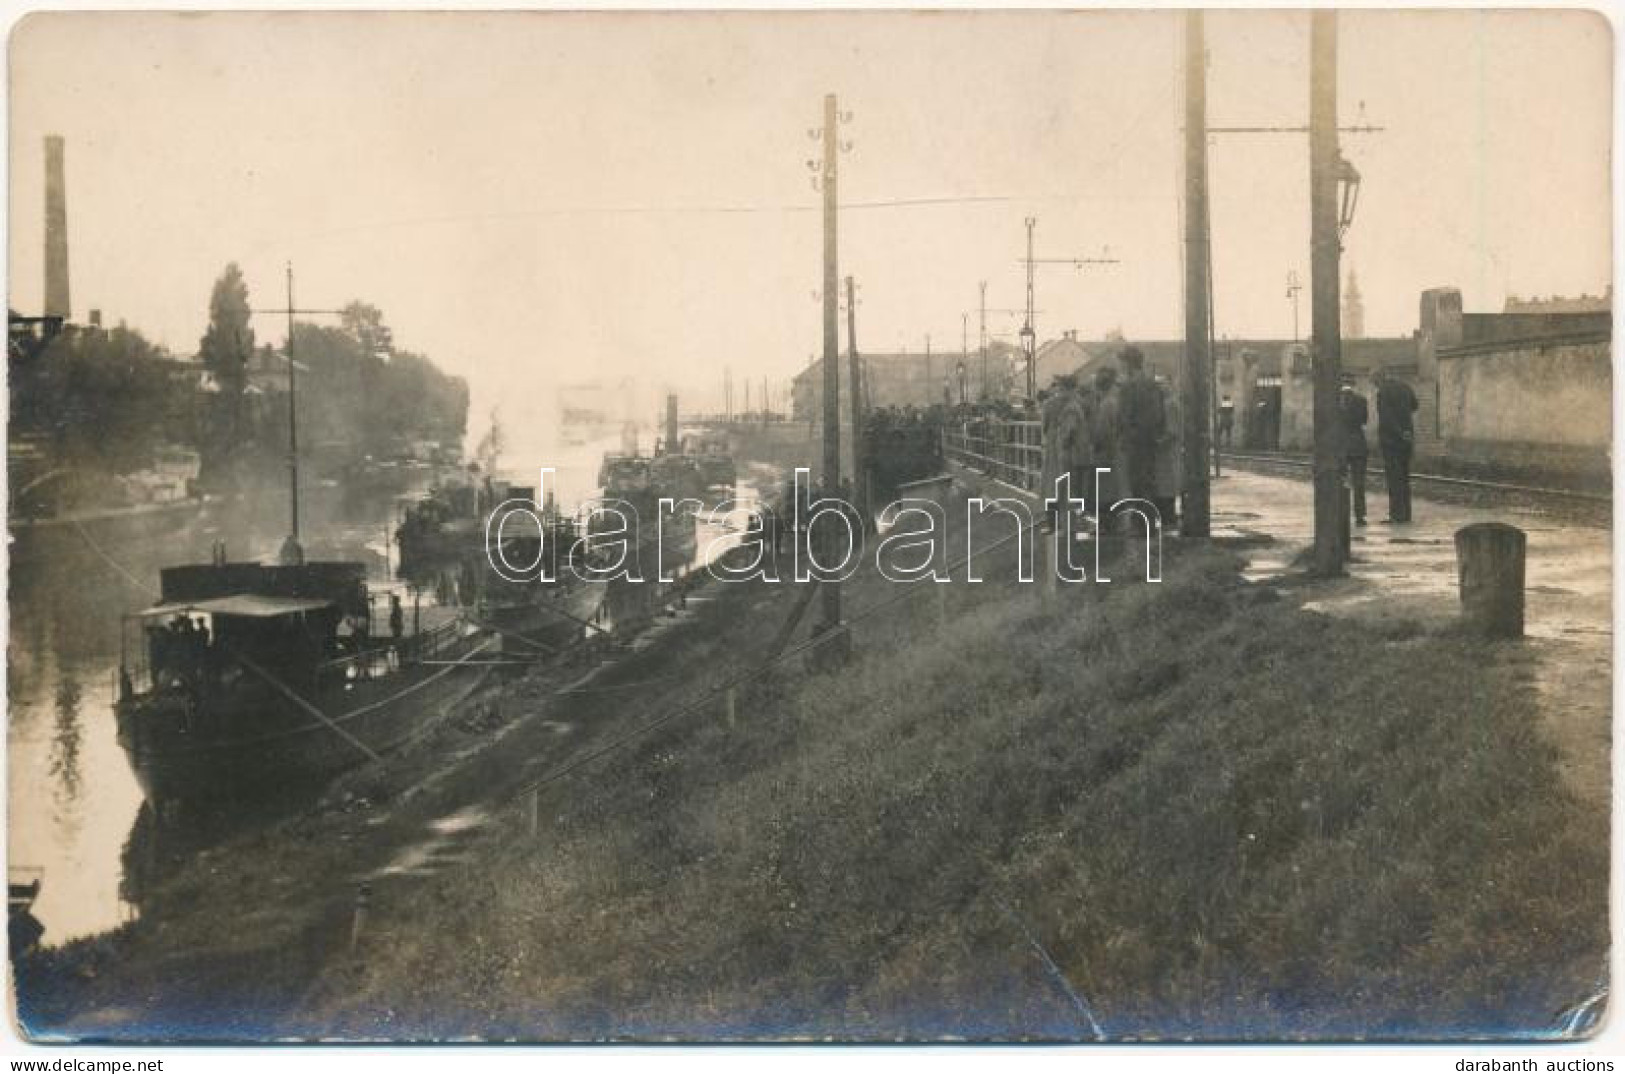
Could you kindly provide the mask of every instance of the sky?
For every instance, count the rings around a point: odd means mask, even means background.
[[[858,346],[867,351],[958,350],[966,321],[974,347],[979,280],[993,308],[1023,305],[1024,217],[1036,216],[1039,257],[1114,257],[1118,264],[1038,269],[1039,338],[1075,329],[1084,337],[1177,338],[1181,331],[1181,15],[1163,12],[460,14],[35,14],[16,26],[10,44],[10,306],[35,313],[43,292],[43,136],[65,137],[74,315],[96,307],[182,354],[196,351],[212,282],[229,261],[242,265],[256,306],[283,307],[283,265],[293,262],[299,305],[333,308],[358,297],[382,308],[398,343],[471,380],[476,417],[500,404],[506,424],[553,421],[553,387],[602,376],[684,394],[684,409],[719,405],[724,369],[778,393],[820,347],[821,222],[808,168],[827,91],[853,116],[842,128],[840,271],[859,280]],[[1385,128],[1343,140],[1364,181],[1344,255],[1365,294],[1367,335],[1411,333],[1424,287],[1460,286],[1467,310],[1498,310],[1507,295],[1600,293],[1610,280],[1611,30],[1599,14],[1547,11],[1344,12],[1339,18],[1341,121]],[[1290,134],[1214,135],[1210,152],[1215,313],[1219,335],[1288,337],[1293,319],[1285,277],[1309,278],[1307,136]],[[1303,125],[1308,119],[1308,15],[1299,11],[1209,12],[1209,125]],[[264,317],[259,341],[281,344],[281,319]],[[1019,318],[993,313],[989,331],[1013,334]]]

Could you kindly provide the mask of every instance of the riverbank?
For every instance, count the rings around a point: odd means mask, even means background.
[[[708,691],[765,657],[798,592],[792,585],[720,584],[603,677],[579,685],[532,676],[509,686],[461,756],[446,745],[357,778],[327,811],[190,864],[127,931],[70,953],[30,1026],[89,1038],[285,1036],[357,1039],[943,1038],[1066,1039],[1559,1035],[1563,1012],[1595,992],[1606,954],[1607,818],[1563,787],[1526,678],[1498,664],[1496,645],[1401,621],[1373,625],[1308,611],[1306,586],[1248,582],[1232,554],[1169,544],[1164,583],[1064,586],[1049,610],[1002,555],[980,569],[986,583],[945,586],[946,623],[931,591],[905,598],[867,565],[845,589],[857,655],[839,675],[816,674],[799,658],[752,682],[732,708]],[[375,884],[359,944],[350,947],[356,881]],[[534,831],[522,788],[543,777]]]
[[[434,906],[459,905],[476,927],[384,945],[311,996],[311,1016],[347,1035],[579,1037],[1093,1038],[1450,1037],[1558,1033],[1561,1012],[1594,993],[1606,956],[1607,821],[1561,789],[1552,750],[1529,720],[1528,684],[1496,671],[1487,643],[1397,625],[1381,631],[1305,611],[1289,589],[1243,583],[1226,553],[1171,551],[1166,583],[1067,590],[1053,615],[1019,588],[954,586],[952,623],[936,630],[930,601],[903,603],[858,631],[860,658],[840,676],[804,678],[756,701],[745,727],[708,719],[622,756],[597,780],[550,804],[547,832],[497,845],[475,881],[449,876],[403,909],[403,922],[424,920]],[[855,609],[886,592],[860,582],[849,596]]]

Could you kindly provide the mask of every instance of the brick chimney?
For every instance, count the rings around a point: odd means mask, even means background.
[[[64,140],[56,134],[45,137],[45,160],[46,170],[45,201],[44,316],[67,319],[71,316],[64,162]]]

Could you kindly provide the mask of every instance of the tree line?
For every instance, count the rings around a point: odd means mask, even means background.
[[[129,327],[69,326],[19,352],[14,336],[10,414],[14,440],[19,434],[41,444],[55,464],[81,477],[128,473],[149,467],[164,444],[193,448],[201,458],[200,484],[209,491],[232,491],[260,485],[285,472],[288,439],[286,353],[255,341],[248,287],[237,264],[230,264],[214,283],[197,363],[184,362]],[[459,446],[466,427],[469,388],[463,379],[445,374],[426,356],[396,346],[380,309],[356,300],[332,325],[294,324],[300,454],[319,474],[338,473],[370,457],[380,459],[406,455],[418,441]]]

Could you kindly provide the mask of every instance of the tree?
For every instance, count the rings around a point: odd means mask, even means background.
[[[240,394],[246,385],[246,368],[248,355],[254,350],[254,334],[250,324],[251,311],[248,290],[239,266],[235,262],[228,264],[213,286],[210,302],[210,319],[208,328],[200,342],[200,360],[223,393]]]
[[[206,485],[217,487],[232,483],[231,474],[244,446],[246,428],[244,390],[247,384],[247,360],[254,348],[248,290],[238,265],[230,262],[212,287],[209,325],[200,342],[200,358],[213,384],[213,391],[202,412],[198,439],[201,459],[201,478]]]

